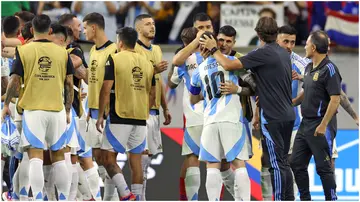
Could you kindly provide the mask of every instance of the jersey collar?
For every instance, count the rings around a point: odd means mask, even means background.
[[[33,40],[33,42],[52,42],[47,39],[40,39],[38,40]]]
[[[149,47],[145,45],[142,41],[138,40],[137,41],[138,44],[146,49],[151,50],[152,49],[152,45],[149,46]]]

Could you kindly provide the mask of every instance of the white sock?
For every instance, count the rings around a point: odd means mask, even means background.
[[[232,168],[229,168],[228,170],[221,172],[222,179],[225,186],[228,191],[233,197],[234,198],[235,198],[234,193],[234,189],[235,177],[234,170],[233,172]]]
[[[30,187],[29,180],[29,160],[27,152],[24,152],[23,154],[23,158],[19,166],[19,178],[22,180],[19,180],[20,194],[20,201],[28,201],[28,195]]]
[[[188,200],[198,200],[198,193],[200,186],[201,181],[200,176],[200,171],[199,167],[190,167],[186,169],[185,185],[186,193]]]
[[[103,200],[106,201],[112,201],[112,198],[115,196],[113,195],[117,195],[117,200],[119,200],[118,194],[114,183],[112,179],[107,175],[104,183],[104,196]]]
[[[209,202],[210,201],[219,201],[222,187],[222,181],[221,177],[220,170],[215,168],[207,168],[206,185],[206,190]]]
[[[77,169],[77,165],[75,164],[73,164],[72,167],[73,171],[72,176],[72,180],[71,184],[69,197],[69,201],[75,201],[78,188],[79,177]]]
[[[101,200],[101,196],[99,182],[99,175],[95,167],[93,167],[85,171],[85,173],[87,180],[88,181],[90,190],[92,195],[95,200]]]
[[[44,200],[43,199],[43,195],[42,191],[44,186],[43,164],[43,160],[42,160],[38,158],[32,158],[31,160],[30,158],[29,169],[29,182],[32,189],[33,196],[33,200],[40,201]]]
[[[53,174],[53,166],[51,165],[45,165],[43,166],[44,180],[44,199],[46,199],[50,201],[56,200],[55,183],[55,178]]]
[[[105,167],[101,165],[99,167],[98,165],[98,170],[99,174],[98,172],[100,178],[101,178],[103,182],[105,181],[106,177],[106,172],[107,174]]]
[[[250,201],[251,197],[250,186],[250,181],[247,170],[245,167],[243,167],[235,170],[235,185],[234,187],[235,201]]]
[[[293,172],[291,171],[293,179],[293,185],[294,193],[295,201],[298,195],[298,187],[295,181],[295,178]]]
[[[140,199],[142,201],[146,201],[146,187],[147,181],[148,167],[150,166],[151,162],[151,158],[147,155],[142,155],[142,161],[143,177],[143,188],[142,193]]]
[[[61,160],[52,164],[53,166],[53,174],[55,178],[55,182],[54,180],[56,186],[58,195],[58,199],[59,201],[68,200],[69,195],[70,191],[71,181],[69,181],[69,177],[68,168],[66,164],[65,160]]]
[[[69,153],[64,153],[64,156],[67,169],[69,178],[68,177],[69,182],[68,182],[71,186],[73,172],[73,168],[71,160],[71,152],[67,152]]]
[[[81,167],[80,164],[77,164],[77,169],[79,178],[78,187],[79,191],[82,195],[82,200],[88,201],[93,198],[90,190],[89,184],[86,177],[85,173]]]
[[[12,200],[15,201],[19,201],[19,194],[20,196],[19,191],[20,191],[19,184],[19,166],[18,166],[15,173],[14,174],[12,181],[13,183],[13,193]]]
[[[143,184],[132,184],[131,187],[131,192],[136,196],[136,200],[140,200],[140,197],[142,193],[143,189]]]
[[[123,197],[127,196],[131,193],[129,189],[122,173],[118,173],[112,177],[112,179],[121,197]]]
[[[262,167],[261,172],[261,178],[262,196],[264,201],[271,201],[273,200],[272,197],[273,194],[272,189],[271,175],[269,171],[269,168],[265,167]]]

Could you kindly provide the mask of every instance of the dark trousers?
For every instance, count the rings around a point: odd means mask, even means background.
[[[271,175],[274,198],[277,201],[294,201],[293,186],[293,180],[290,167],[288,160],[288,154],[290,146],[290,143],[294,121],[287,121],[285,122],[279,122],[273,123],[261,124],[261,129],[264,135],[264,139],[262,141],[262,145],[264,154],[269,156],[270,163],[270,167],[269,171]]]
[[[316,166],[316,170],[321,179],[325,196],[325,200],[337,200],[336,191],[336,185],[334,173],[331,164],[331,158],[333,143],[337,130],[336,117],[334,117],[329,123],[324,136],[314,136],[315,131],[322,120],[321,118],[317,119],[309,119],[303,118],[299,129],[295,139],[291,159],[291,167],[294,173],[296,183],[299,189],[301,200],[311,200],[311,197],[309,189],[308,165],[313,154]]]

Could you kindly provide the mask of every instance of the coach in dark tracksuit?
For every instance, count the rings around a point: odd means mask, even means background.
[[[261,47],[236,60],[230,60],[223,55],[216,47],[216,41],[207,37],[200,39],[200,44],[206,47],[221,66],[227,71],[238,70],[243,68],[249,69],[254,73],[257,85],[256,92],[259,97],[259,104],[261,109],[261,120],[262,130],[266,142],[263,150],[269,150],[271,166],[269,170],[271,174],[274,196],[275,200],[294,200],[293,187],[293,181],[289,163],[288,162],[288,153],[290,146],[290,142],[295,115],[292,105],[291,96],[291,85],[292,81],[291,76],[292,69],[289,55],[287,51],[276,43],[277,33],[278,28],[276,22],[273,18],[265,17],[261,17],[257,23],[255,30],[258,35],[262,45]]]
[[[336,184],[333,170],[331,165],[333,141],[335,137],[337,128],[336,121],[336,112],[340,102],[341,82],[342,78],[335,64],[329,60],[327,55],[328,47],[328,37],[326,33],[322,31],[316,31],[310,35],[306,43],[306,57],[311,58],[313,62],[308,64],[305,70],[304,85],[303,83],[304,92],[293,101],[295,106],[302,101],[301,108],[303,118],[294,142],[293,152],[291,158],[291,167],[294,173],[296,182],[299,189],[301,200],[311,200],[309,186],[308,165],[312,155],[314,155],[316,170],[321,179],[325,196],[325,200],[336,200]]]

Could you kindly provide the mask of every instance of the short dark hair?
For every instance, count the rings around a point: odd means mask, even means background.
[[[182,40],[184,44],[189,44],[196,38],[198,31],[195,27],[188,27],[190,28],[186,28],[182,30],[181,35],[181,40]]]
[[[66,41],[67,37],[67,32],[66,27],[61,25],[58,23],[53,23],[52,25],[51,23],[52,33],[53,34],[62,34],[65,38]]]
[[[26,40],[30,39],[34,37],[32,33],[31,32],[32,22],[26,22],[24,26],[21,31],[22,37],[23,35],[24,40]]]
[[[58,22],[59,24],[64,25],[70,21],[74,18],[76,18],[76,15],[72,14],[64,14],[60,16]]]
[[[204,38],[205,35],[209,37],[211,37],[215,39],[217,42],[217,39],[214,33],[207,31],[203,33],[201,37],[202,38]]]
[[[18,17],[26,23],[27,22],[31,22],[35,16],[34,14],[28,11],[21,11],[17,12],[13,15]]]
[[[104,29],[105,29],[105,23],[103,15],[99,14],[100,13],[93,12],[88,14],[84,17],[83,22],[87,22],[89,24],[94,24],[98,26],[99,28]]]
[[[297,34],[297,30],[293,27],[289,25],[285,25],[281,27],[278,29],[278,34],[282,34],[295,35]]]
[[[134,23],[135,24],[139,21],[144,20],[142,19],[153,18],[151,15],[147,14],[141,14],[137,16],[136,17]]]
[[[261,40],[267,43],[271,43],[275,41],[276,41],[278,29],[278,27],[275,19],[268,17],[261,17],[258,21],[255,30]]]
[[[276,19],[277,15],[275,11],[273,9],[265,7],[266,8],[261,9],[258,14],[259,14],[259,17],[262,13],[266,12],[270,12],[273,16],[274,19]]]
[[[126,47],[134,49],[133,48],[135,47],[137,40],[137,33],[135,29],[130,27],[123,27],[116,31],[119,41],[122,41],[125,45]]]
[[[310,34],[311,37],[310,38],[311,42],[316,46],[316,51],[321,54],[326,54],[328,51],[329,42],[328,39],[329,38],[326,32],[321,30],[318,30],[311,33]]]
[[[67,33],[67,38],[69,38],[73,39],[74,37],[73,32],[71,28],[67,26],[65,26]]]
[[[35,32],[42,33],[47,32],[50,28],[51,24],[51,20],[50,20],[49,16],[42,14],[40,15],[35,16],[33,20],[32,21],[32,26]]]
[[[226,25],[222,27],[219,30],[219,34],[223,34],[228,37],[232,37],[236,38],[236,36],[237,32],[236,32],[235,28],[229,25]]]
[[[11,37],[17,34],[18,31],[20,26],[20,22],[18,18],[14,16],[6,16],[3,21],[3,25],[2,29],[4,30],[4,33],[6,37]]]
[[[205,13],[197,13],[193,18],[193,24],[197,21],[211,21],[211,18]]]

